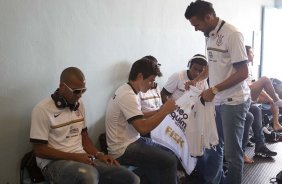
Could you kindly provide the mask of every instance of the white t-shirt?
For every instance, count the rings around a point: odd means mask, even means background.
[[[187,70],[182,70],[184,71],[177,72],[170,76],[168,80],[165,84],[164,87],[168,92],[172,94],[172,97],[175,101],[176,100],[180,97],[185,93],[185,82],[192,80],[188,78]],[[208,88],[208,84],[207,84],[206,80],[204,80],[197,83],[196,87],[201,90],[206,89]]]
[[[160,90],[158,86],[157,87],[156,89],[149,89],[146,93],[140,92],[138,93],[141,105],[141,108],[142,112],[148,112],[152,111],[157,110],[161,107],[162,103],[162,102],[160,94]]]
[[[253,80],[255,80],[253,73],[253,68],[249,62],[248,66],[248,70],[249,74],[247,80],[246,80],[248,85],[251,85]]]
[[[55,105],[54,101],[51,97],[47,97],[36,105],[33,110],[31,119],[30,140],[32,143],[39,144],[48,144],[49,147],[56,149],[60,151],[74,153],[85,153],[82,144],[82,138],[81,133],[84,128],[86,128],[84,119],[85,115],[84,108],[83,104],[81,100],[79,101],[80,105],[77,111],[72,111],[67,107],[62,109],[58,109]],[[50,162],[50,160],[37,157],[37,162],[38,166],[42,169]]]
[[[206,41],[207,47],[208,60],[209,68],[209,74],[210,86],[215,86],[223,81],[235,72],[233,64],[241,62],[247,62],[248,58],[247,57],[244,41],[243,35],[233,26],[227,23],[222,24],[222,20],[219,20],[217,27],[212,31],[210,33]],[[250,90],[245,80],[227,89],[222,91],[215,95],[214,103],[218,104],[225,103],[225,104],[234,105],[240,104],[247,100],[250,96]]]
[[[106,132],[107,142],[109,154],[116,158],[120,157],[125,151],[128,145],[134,142],[139,139],[140,135],[136,130],[129,122],[134,119],[143,117],[143,112],[142,112],[138,94],[134,90],[130,85],[126,83],[119,87],[116,91],[114,95],[110,100],[107,107],[105,124],[106,128]]]

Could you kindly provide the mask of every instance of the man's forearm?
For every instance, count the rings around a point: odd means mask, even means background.
[[[216,85],[215,85],[218,90],[221,91],[222,91],[236,85],[237,84],[241,82],[247,78],[248,76],[248,70],[247,65],[243,65],[241,66],[236,68],[236,72],[229,76],[227,79],[220,83]]]
[[[36,156],[47,159],[60,160],[75,160],[75,153],[69,153],[60,151],[56,149],[50,147],[46,144],[38,144],[34,145],[34,151],[36,155]]]

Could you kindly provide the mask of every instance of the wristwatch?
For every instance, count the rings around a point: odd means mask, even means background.
[[[219,91],[219,89],[214,86],[211,88],[213,94],[216,95]]]

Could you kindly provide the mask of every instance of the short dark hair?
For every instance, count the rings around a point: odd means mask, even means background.
[[[142,74],[144,79],[146,79],[150,76],[152,75],[160,77],[162,76],[162,74],[159,67],[157,63],[151,60],[144,58],[142,58],[134,62],[132,66],[130,71],[128,80],[130,81],[131,79],[132,81],[136,80],[138,74],[140,73]]]
[[[252,49],[252,47],[248,45],[245,46],[247,54],[249,54],[250,49]]]
[[[198,64],[202,66],[207,66],[207,61],[205,56],[201,54],[197,54],[195,55],[189,60],[188,64],[189,70],[194,64]]]
[[[204,19],[207,14],[214,14],[212,15],[216,16],[216,14],[213,8],[213,4],[209,2],[200,0],[196,0],[195,2],[191,2],[189,6],[187,8],[185,12],[185,17],[188,21],[191,17],[195,16],[201,20],[205,20]]]
[[[151,55],[146,55],[148,56],[145,56],[141,59],[145,59],[152,60],[154,62],[156,62],[158,66],[161,66],[160,62],[159,64],[158,61],[155,57]]]

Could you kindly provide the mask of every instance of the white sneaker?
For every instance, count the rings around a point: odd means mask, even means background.
[[[273,103],[279,107],[282,107],[282,100],[280,99],[277,101]]]

